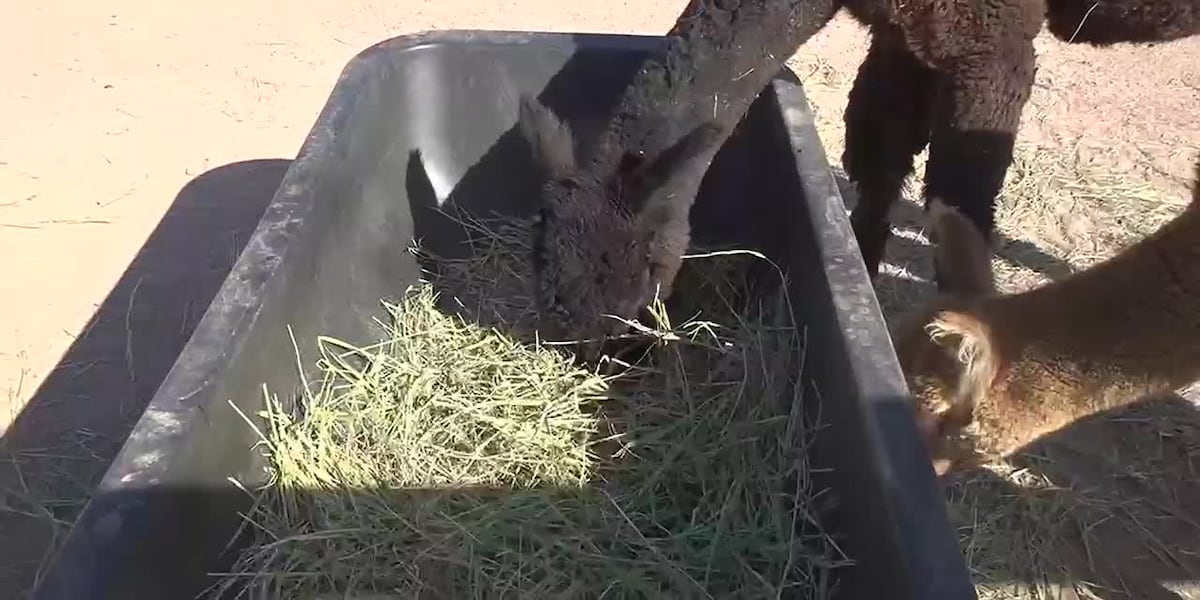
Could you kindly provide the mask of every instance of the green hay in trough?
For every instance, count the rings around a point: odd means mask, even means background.
[[[745,266],[759,257],[722,255],[692,260],[686,265],[701,307],[697,316],[673,328],[660,302],[653,307],[657,322],[641,329],[649,349],[633,364],[609,361],[604,371],[579,365],[561,348],[519,341],[501,331],[530,315],[519,291],[529,275],[520,258],[528,224],[516,221],[467,222],[479,234],[474,259],[437,262],[440,288],[456,290],[455,303],[474,318],[445,314],[432,284],[414,286],[395,304],[385,303],[387,336],[364,349],[328,337],[319,340],[319,378],[302,395],[293,411],[270,395],[258,426],[273,477],[246,518],[252,541],[214,591],[244,598],[824,598],[829,592],[829,571],[846,562],[814,521],[806,451],[812,436],[802,408],[817,395],[799,383],[804,347],[782,291],[752,299],[745,289]]]

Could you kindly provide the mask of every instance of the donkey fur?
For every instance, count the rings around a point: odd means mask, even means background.
[[[1191,204],[1180,215],[1143,240],[1102,263],[1045,286],[1012,296],[985,292],[992,277],[987,243],[974,227],[956,211],[931,200],[931,224],[939,241],[936,249],[954,285],[905,320],[895,331],[895,348],[916,403],[917,413],[939,473],[1004,455],[1078,419],[1155,394],[1171,392],[1200,378],[1200,163]]]
[[[581,156],[572,156],[571,169],[548,168],[541,223],[535,230],[536,301],[548,335],[579,339],[610,333],[614,317],[630,319],[657,294],[667,297],[690,238],[688,215],[706,169],[722,143],[784,62],[843,7],[872,30],[872,44],[852,90],[846,114],[847,142],[843,163],[861,196],[850,219],[870,272],[876,272],[888,235],[888,215],[917,152],[930,145],[925,192],[959,208],[981,232],[990,236],[994,223],[993,203],[1010,163],[1021,112],[1030,95],[1035,69],[1033,42],[1047,13],[1042,0],[691,0],[667,36],[665,53],[646,62],[626,89],[598,140]],[[654,161],[701,127],[718,134],[701,136],[707,147],[692,147],[683,160],[668,161],[675,173],[642,184],[642,196],[630,199],[626,182],[644,161]],[[1194,2],[1198,0],[1112,0],[1133,7],[1155,2]],[[1069,0],[1049,0],[1064,14],[1057,22],[1070,18]],[[1160,27],[1158,35],[1175,35]]]

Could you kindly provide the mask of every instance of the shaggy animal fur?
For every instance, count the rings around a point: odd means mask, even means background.
[[[1057,38],[1072,43],[1087,43],[1100,46],[1130,42],[1158,42],[1179,39],[1200,33],[1200,0],[1047,0],[1047,22],[1049,31]]]
[[[846,113],[847,143],[842,163],[861,194],[851,220],[869,272],[876,273],[889,233],[888,214],[919,151],[930,145],[925,192],[959,208],[987,236],[994,225],[993,203],[1011,161],[1015,134],[1035,76],[1033,41],[1047,13],[1042,0],[907,0],[691,0],[668,34],[665,54],[647,61],[626,90],[598,141],[569,169],[548,169],[542,224],[534,230],[536,297],[547,335],[576,339],[596,337],[613,331],[611,316],[630,319],[657,294],[667,298],[690,238],[688,215],[704,173],[723,141],[790,55],[844,7],[873,31],[871,49],[859,72]],[[713,143],[672,164],[677,171],[633,203],[624,197],[626,181],[641,163],[665,152],[698,128],[711,126],[721,134],[704,137]],[[1196,2],[1192,0],[1140,0],[1144,2]]]
[[[1035,72],[1034,40],[1046,14],[1041,0],[1010,0],[984,3],[967,0],[930,0],[895,4],[853,0],[848,6],[854,17],[871,26],[872,42],[851,91],[845,115],[846,137],[843,166],[859,191],[859,201],[850,218],[870,275],[876,274],[889,236],[889,213],[913,167],[913,157],[929,144],[930,154],[925,176],[925,197],[938,197],[961,210],[987,236],[994,226],[993,200],[1000,191],[1011,158],[1021,113],[1030,95]]]
[[[629,310],[653,299],[645,287],[613,285],[612,276],[643,278],[665,296],[669,291],[689,238],[687,216],[705,169],[718,149],[717,143],[679,167],[684,171],[647,199],[655,218],[636,217],[619,195],[627,168],[662,151],[703,123],[713,122],[727,135],[790,55],[845,5],[858,20],[871,24],[877,41],[866,66],[877,82],[893,78],[914,90],[933,89],[926,81],[935,70],[941,77],[938,111],[927,110],[933,102],[895,104],[887,92],[895,86],[858,86],[856,106],[868,118],[856,120],[856,136],[873,140],[855,147],[853,174],[866,191],[888,201],[862,204],[886,208],[879,219],[886,237],[886,209],[932,127],[933,151],[928,188],[962,206],[990,206],[1011,156],[1013,136],[1034,75],[1032,42],[1044,13],[1039,1],[981,3],[970,0],[920,0],[900,3],[861,0],[692,0],[669,34],[666,55],[646,63],[626,91],[592,154],[569,176],[550,181],[542,195],[547,208],[534,245],[544,250],[536,270],[539,308],[559,335],[578,338],[605,333],[604,313],[629,318]],[[620,254],[618,263],[599,270],[601,248],[648,248],[648,253],[607,253],[610,261]],[[579,179],[604,183],[582,191],[562,185],[563,181]],[[898,118],[894,111],[910,106],[927,118]],[[604,291],[622,287],[639,297],[620,298]],[[590,207],[570,215],[564,206],[583,203]],[[566,272],[568,268],[596,272],[594,278]],[[863,213],[856,215],[856,231],[862,229]]]
[[[688,215],[706,169],[722,144],[757,97],[799,45],[826,24],[835,12],[831,0],[692,0],[668,35],[666,53],[645,63],[625,91],[600,138],[571,169],[548,169],[549,180],[544,188],[542,217],[534,235],[536,298],[545,336],[585,340],[619,331],[621,322],[608,316],[630,319],[657,294],[666,299],[690,240]],[[631,181],[646,163],[655,161],[700,127],[713,133],[699,137],[680,158],[658,166],[654,184],[637,186],[644,194],[630,197]],[[546,110],[530,98],[522,102],[534,110]]]
[[[657,283],[653,257],[686,250],[686,234],[680,239],[670,197],[660,193],[686,172],[685,166],[718,145],[725,135],[718,125],[702,124],[672,146],[649,158],[627,163],[612,176],[603,180],[577,163],[571,129],[537,101],[527,97],[521,100],[519,127],[533,149],[535,160],[549,176],[545,191],[547,203],[539,213],[533,247],[533,264],[539,276],[537,292],[546,335],[562,335],[581,325],[601,335],[616,335],[626,328],[621,320],[607,315],[625,318],[638,312],[655,295]],[[596,200],[615,199],[617,206]],[[604,240],[594,237],[606,233],[612,237]],[[630,232],[647,233],[619,238]],[[645,268],[647,258],[651,258],[650,268]]]
[[[1020,294],[999,296],[984,292],[992,279],[987,243],[970,222],[937,200],[931,201],[930,216],[939,241],[937,249],[953,286],[902,323],[895,332],[895,347],[915,400],[918,419],[939,473],[1002,456],[1076,420],[1154,394],[1171,392],[1200,378],[1200,164],[1190,207],[1150,236],[1107,261],[1052,284]]]
[[[872,26],[872,43],[851,92],[845,114],[846,136],[843,166],[859,192],[859,202],[850,216],[863,257],[872,277],[877,273],[889,235],[891,206],[899,198],[903,181],[912,170],[914,157],[929,144],[930,154],[925,175],[925,197],[938,197],[960,210],[987,238],[993,236],[994,202],[1009,166],[1020,115],[1029,97],[1035,71],[1033,41],[1045,16],[1052,34],[1070,42],[1104,45],[1122,42],[1167,41],[1200,33],[1200,0],[1046,0],[1006,0],[992,4],[950,0],[922,0],[896,8],[901,19],[879,19],[855,11],[853,0],[849,7],[858,19]],[[939,288],[945,289],[941,274],[937,274]]]

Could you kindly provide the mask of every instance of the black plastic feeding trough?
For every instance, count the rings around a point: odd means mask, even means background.
[[[540,184],[527,147],[513,128],[520,94],[530,92],[569,121],[583,138],[593,135],[642,60],[663,47],[658,37],[476,32],[445,32],[397,38],[367,49],[348,65],[240,259],[98,488],[34,596],[44,599],[158,600],[194,597],[211,584],[210,574],[227,569],[235,553],[229,546],[250,498],[229,481],[262,481],[262,463],[253,447],[257,436],[230,405],[232,399],[246,415],[259,411],[263,388],[295,389],[295,339],[309,356],[318,334],[363,341],[382,298],[394,297],[419,278],[419,267],[407,248],[414,236],[440,244],[459,234],[430,216],[430,205],[447,201],[475,209],[528,213]],[[928,460],[917,436],[901,373],[798,80],[785,70],[766,88],[707,172],[692,218],[698,240],[755,242],[789,271],[796,321],[807,329],[805,377],[820,391],[822,428],[809,455],[817,482],[835,501],[822,523],[856,565],[839,570],[837,598],[952,599],[975,597]],[[414,151],[420,151],[421,177],[415,177]]]

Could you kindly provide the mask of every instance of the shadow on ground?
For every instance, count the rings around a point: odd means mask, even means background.
[[[0,589],[22,593],[30,588],[72,523],[162,381],[229,272],[273,196],[291,161],[279,159],[260,159],[229,164],[204,173],[187,184],[89,322],[0,441],[0,540],[21,540],[20,544],[6,543],[0,549]]]
[[[1006,478],[982,468],[951,478],[947,490],[951,516],[959,531],[961,543],[979,581],[1011,585],[1064,586],[1063,598],[1174,600],[1200,598],[1200,412],[1194,403],[1176,396],[1146,400],[1074,423],[1023,448],[1011,461],[1018,471]],[[1089,594],[1072,595],[1070,585],[1084,586]]]

